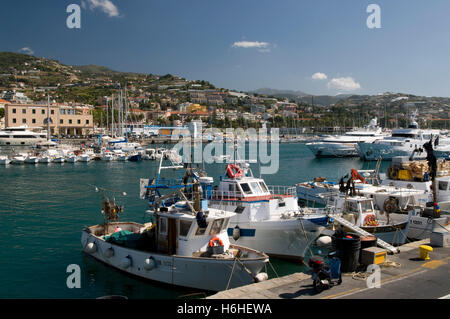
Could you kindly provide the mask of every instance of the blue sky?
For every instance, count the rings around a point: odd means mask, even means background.
[[[0,5],[0,51],[18,51],[28,47],[35,55],[55,59],[65,64],[98,64],[118,70],[158,74],[172,73],[191,79],[205,79],[220,87],[241,90],[249,90],[265,87],[280,89],[300,90],[312,94],[334,94],[341,93],[374,94],[389,91],[432,96],[450,96],[450,1],[442,0],[427,1],[397,0],[382,1],[346,0],[335,1],[267,0],[51,0],[40,1],[19,0],[3,0]],[[68,29],[66,7],[72,3],[81,5],[85,8],[81,10],[81,29]],[[377,3],[381,9],[381,29],[367,29],[367,5]],[[320,76],[311,77],[317,73],[324,73]]]

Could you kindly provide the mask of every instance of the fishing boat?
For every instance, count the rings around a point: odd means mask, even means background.
[[[430,194],[424,190],[416,189],[411,189],[410,187],[381,184],[376,177],[378,175],[377,170],[360,170],[352,169],[350,173],[340,179],[339,183],[330,182],[323,178],[317,177],[312,181],[295,184],[298,198],[309,203],[325,205],[334,196],[345,193],[349,193],[350,189],[354,187],[353,191],[355,195],[367,197],[373,199],[377,209],[384,211],[395,212],[408,212],[411,206],[425,206],[429,200]],[[366,175],[366,177],[361,176],[361,174]]]
[[[14,156],[13,155],[11,162],[11,164],[24,164],[27,157],[27,154],[18,154]]]
[[[138,153],[133,153],[128,156],[127,160],[133,162],[137,162],[142,161],[142,155]]]
[[[66,159],[67,162],[70,163],[76,163],[78,160],[78,156],[74,155],[76,154],[70,154],[72,155],[68,155],[68,157]]]
[[[352,225],[375,236],[385,242],[392,245],[401,245],[405,243],[407,238],[409,225],[409,215],[401,214],[391,214],[375,209],[373,199],[359,196],[351,196],[341,195],[333,199],[331,204],[326,209],[328,215],[332,218],[335,216],[342,217]],[[332,228],[341,227],[342,223],[334,223]],[[353,229],[348,228],[344,225],[344,231],[353,231]]]
[[[292,260],[302,260],[312,243],[327,226],[328,218],[325,214],[309,208],[300,208],[295,193],[295,187],[277,186],[267,186],[263,179],[254,177],[248,162],[236,160],[234,164],[227,165],[225,173],[216,189],[212,191],[208,198],[211,207],[237,213],[230,221],[228,232],[231,243],[238,243],[266,253],[270,256]],[[207,194],[207,186],[211,187],[212,181],[204,180],[203,184],[205,188],[203,192]]]
[[[105,223],[83,229],[81,241],[84,252],[104,263],[115,268],[138,277],[168,284],[210,291],[219,291],[246,285],[267,279],[267,274],[261,272],[270,260],[267,255],[253,249],[230,243],[227,232],[227,228],[234,213],[208,207],[206,201],[200,201],[198,182],[195,176],[191,175],[191,181],[177,185],[170,185],[164,182],[160,175],[163,168],[161,158],[157,176],[154,180],[141,179],[141,198],[149,200],[152,209],[148,213],[153,217],[153,223],[118,222],[119,214],[123,209],[108,199],[104,199],[102,212],[105,217]],[[161,194],[165,190],[170,192],[167,194]],[[185,201],[178,201],[181,197]],[[189,198],[189,192],[193,197]]]
[[[28,155],[25,160],[24,162],[28,164],[37,164],[39,161],[38,157],[33,155]]]

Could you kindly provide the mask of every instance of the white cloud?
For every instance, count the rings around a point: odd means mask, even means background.
[[[353,91],[359,89],[361,87],[359,83],[355,81],[352,77],[342,77],[340,78],[333,78],[328,84],[328,88],[331,89],[336,89],[346,91]]]
[[[234,42],[232,46],[232,47],[239,48],[259,48],[261,49],[268,48],[270,44],[266,42],[250,41],[240,41],[238,42]]]
[[[23,47],[25,48],[22,48],[18,51],[25,54],[32,55],[34,54],[34,52],[31,48],[27,47]]]
[[[267,42],[251,41],[237,41],[239,42],[234,42],[232,46],[234,48],[246,48],[246,49],[250,48],[254,48],[258,50],[258,52],[263,53],[267,53],[271,52],[271,47],[275,48],[277,46],[271,44]]]
[[[105,13],[110,17],[119,17],[120,15],[119,10],[115,4],[110,0],[86,0],[89,5],[90,10],[92,11],[97,8],[98,8]],[[84,8],[86,7],[86,3],[82,0],[82,7]]]
[[[327,79],[327,75],[323,73],[319,72],[318,72],[312,75],[312,77],[313,80],[325,80]]]

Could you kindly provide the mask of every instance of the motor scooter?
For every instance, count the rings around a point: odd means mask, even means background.
[[[328,263],[326,263],[323,257],[318,256],[314,256],[310,258],[308,264],[312,271],[313,286],[315,291],[318,293],[322,292],[324,289],[328,289],[336,284],[339,285],[342,283],[342,275],[340,269],[341,264],[340,259],[336,256],[336,252],[332,252],[327,255]]]

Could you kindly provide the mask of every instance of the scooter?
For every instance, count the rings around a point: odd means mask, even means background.
[[[332,252],[327,256],[329,264],[325,263],[324,258],[318,256],[314,256],[310,258],[308,264],[312,269],[312,274],[313,284],[314,290],[318,293],[322,292],[324,289],[328,289],[336,284],[339,285],[342,283],[342,278],[340,268],[341,263],[339,259],[336,255],[336,252]]]

